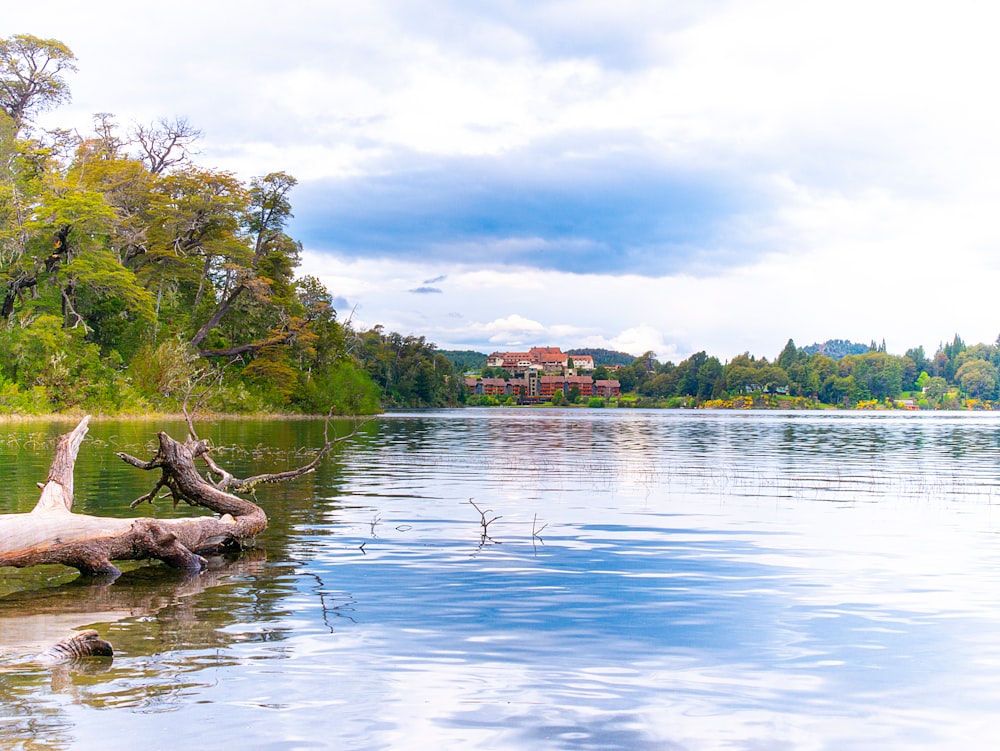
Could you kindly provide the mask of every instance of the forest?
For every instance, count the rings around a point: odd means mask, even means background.
[[[66,74],[76,69],[76,59],[65,43],[18,34],[0,43],[0,412],[28,414],[75,410],[109,413],[171,411],[201,386],[212,384],[209,408],[223,412],[373,413],[386,406],[448,403],[456,398],[449,388],[451,368],[422,337],[404,337],[377,329],[360,333],[338,318],[330,293],[316,278],[296,275],[301,244],[287,234],[296,179],[281,171],[242,181],[231,174],[197,164],[193,158],[200,132],[182,117],[121,127],[108,112],[94,115],[92,133],[39,129],[36,115],[70,100]]]
[[[967,345],[957,334],[951,342],[942,344],[931,358],[926,355],[923,346],[908,349],[903,356],[887,353],[884,344],[871,343],[864,352],[833,357],[822,353],[846,342],[834,341],[799,349],[791,339],[773,361],[744,353],[725,363],[701,350],[676,365],[670,362],[660,363],[650,352],[614,372],[624,391],[634,393],[644,406],[760,407],[769,408],[862,407],[909,407],[923,409],[991,409],[998,394],[998,374],[1000,370],[1000,340],[993,344]],[[853,352],[866,349],[853,344]]]
[[[76,70],[76,57],[63,42],[21,34],[0,40],[0,414],[39,414],[64,411],[122,414],[175,411],[194,394],[205,394],[203,408],[232,413],[368,414],[392,407],[456,406],[467,402],[462,375],[486,359],[476,352],[443,352],[422,337],[386,332],[380,325],[362,332],[337,316],[331,292],[315,277],[296,275],[302,245],[288,234],[296,178],[282,171],[243,180],[195,161],[200,131],[181,117],[121,126],[109,112],[94,115],[90,133],[38,127],[37,116],[70,100],[66,74]],[[869,406],[908,397],[920,408],[986,407],[998,396],[999,345],[965,345],[958,335],[929,358],[919,346],[898,357],[881,346],[797,348],[791,340],[773,362],[744,353],[725,363],[701,351],[677,364],[657,361],[653,352],[634,358],[602,350],[578,350],[602,355],[599,377],[616,377],[630,397],[618,406]]]

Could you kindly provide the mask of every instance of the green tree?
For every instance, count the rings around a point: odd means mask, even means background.
[[[294,178],[280,171],[253,180],[249,192],[250,204],[245,219],[245,229],[249,246],[240,259],[234,259],[224,268],[217,292],[218,296],[213,312],[192,337],[191,345],[197,349],[245,292],[255,296],[257,302],[267,305],[275,295],[285,298],[292,285],[290,270],[297,264],[299,247],[283,230],[292,215],[289,194],[297,182]],[[220,356],[227,356],[271,345],[276,342],[271,340],[234,346],[232,342],[221,342],[221,347],[205,353]],[[237,330],[246,331],[245,325]]]
[[[917,374],[927,370],[930,365],[930,361],[926,356],[923,345],[907,350],[904,356],[913,361]]]
[[[723,367],[721,363],[717,358],[713,356],[705,360],[699,367],[697,373],[697,396],[701,399],[707,399],[713,396],[719,396],[718,392],[723,386],[725,382],[723,378]]]
[[[856,400],[857,396],[856,382],[853,375],[842,376],[836,375],[830,375],[824,381],[820,389],[820,399],[827,404],[844,405]]]
[[[707,362],[708,358],[706,351],[701,351],[692,355],[688,358],[682,361],[677,365],[678,373],[678,380],[677,395],[686,396],[697,396],[701,385],[699,382],[699,369]]]
[[[779,355],[775,362],[776,365],[786,371],[800,361],[804,355],[796,346],[793,340],[789,339],[782,351]]]
[[[63,43],[53,39],[42,39],[31,35],[19,34],[0,40],[0,107],[12,120],[16,130],[20,130],[29,120],[31,116],[70,100],[70,89],[63,76],[65,72],[76,71],[75,57],[70,49]]]
[[[957,370],[956,377],[962,388],[970,397],[981,399],[992,399],[997,393],[997,368],[991,363],[982,359],[968,360]]]
[[[937,401],[944,397],[948,390],[948,382],[942,377],[933,375],[927,383],[926,389],[926,393],[929,398]]]

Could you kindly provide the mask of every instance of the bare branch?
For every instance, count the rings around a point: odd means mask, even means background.
[[[215,389],[221,381],[226,369],[237,362],[242,362],[242,358],[235,357],[224,365],[215,369],[207,367],[198,371],[187,387],[181,409],[188,427],[188,435],[191,440],[199,440],[193,424],[193,417],[201,407],[204,401]],[[196,386],[211,377],[212,381],[198,396],[193,409],[189,410],[188,404]]]
[[[75,322],[70,328],[75,329],[78,325],[83,325],[84,331],[89,333],[91,330],[84,319],[76,310],[65,288],[60,286],[63,301],[67,315],[75,318]]]
[[[480,513],[481,518],[480,522],[481,526],[481,538],[479,548],[480,549],[488,542],[495,544],[499,544],[499,542],[493,539],[489,534],[488,529],[489,525],[503,517],[497,515],[491,519],[487,519],[487,513],[493,513],[492,509],[488,509],[484,511],[470,498],[468,502]]]
[[[252,494],[257,485],[282,482],[288,481],[312,472],[333,447],[354,437],[359,431],[363,427],[375,418],[370,417],[361,421],[356,421],[351,432],[343,436],[329,438],[329,427],[332,416],[332,408],[327,416],[324,426],[324,445],[317,450],[312,460],[306,464],[294,469],[278,473],[262,474],[244,479],[236,478],[220,469],[212,470],[224,477],[215,486],[222,490],[239,493]],[[207,454],[203,459],[208,463]]]
[[[203,134],[183,118],[175,118],[172,122],[162,117],[158,122],[147,126],[139,124],[134,126],[132,134],[142,153],[141,157],[152,174],[159,174],[170,168],[187,162],[192,151],[191,146]]]

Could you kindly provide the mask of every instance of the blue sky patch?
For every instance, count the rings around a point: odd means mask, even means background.
[[[531,158],[508,159],[501,163],[491,158],[443,159],[406,170],[339,180],[329,179],[300,185],[295,194],[296,217],[292,231],[310,248],[349,257],[379,257],[526,266],[561,271],[658,275],[680,270],[694,261],[711,264],[714,246],[719,248],[718,260],[724,264],[729,256],[724,241],[726,224],[747,202],[733,186],[722,185],[718,177],[680,173],[633,159],[562,160],[555,170],[544,164],[534,169]]]

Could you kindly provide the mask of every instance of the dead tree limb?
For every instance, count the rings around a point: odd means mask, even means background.
[[[334,446],[355,436],[359,430],[373,418],[357,421],[349,434],[331,439],[329,435],[330,422],[333,416],[333,408],[328,412],[324,426],[324,445],[318,449],[310,462],[295,469],[283,472],[257,475],[244,479],[237,478],[216,464],[210,454],[210,448],[206,442],[199,439],[194,424],[194,416],[208,393],[219,383],[226,368],[240,360],[239,356],[235,357],[222,367],[215,369],[206,369],[190,383],[181,407],[188,429],[188,442],[197,442],[204,445],[204,451],[200,453],[200,457],[207,467],[211,476],[218,478],[212,483],[216,489],[227,492],[253,494],[259,484],[286,482],[313,471]],[[153,502],[159,489],[166,484],[161,479],[151,492],[133,501],[130,506],[134,507],[145,501]],[[197,397],[193,408],[189,408],[188,403],[194,395],[194,388],[207,378],[214,378],[213,382]]]
[[[285,482],[296,478],[313,471],[334,446],[355,436],[362,427],[369,422],[372,418],[356,422],[351,432],[343,436],[330,439],[329,428],[332,410],[324,425],[324,443],[315,453],[311,461],[294,469],[281,472],[260,474],[243,479],[234,476],[216,465],[207,451],[202,457],[213,476],[220,478],[213,484],[217,489],[234,493],[253,494],[258,485]]]
[[[259,483],[284,481],[313,471],[334,444],[344,439],[327,440],[312,461],[296,470],[239,480],[220,468],[208,456],[209,444],[193,435],[182,444],[163,432],[158,433],[158,448],[154,457],[147,461],[121,452],[117,455],[127,463],[143,470],[159,469],[161,473],[152,491],[136,501],[152,500],[161,488],[167,488],[175,503],[183,502],[211,510],[215,515],[181,519],[125,518],[98,517],[73,513],[73,471],[79,448],[87,432],[89,417],[85,417],[73,431],[59,438],[51,468],[37,504],[30,513],[0,515],[0,566],[25,567],[51,563],[71,566],[86,574],[117,576],[120,572],[111,561],[157,559],[177,568],[196,571],[205,567],[205,556],[236,547],[263,531],[268,525],[266,514],[257,504],[234,495],[230,490],[251,489]],[[196,458],[208,459],[208,467],[223,479],[214,483],[201,476],[195,465]]]

